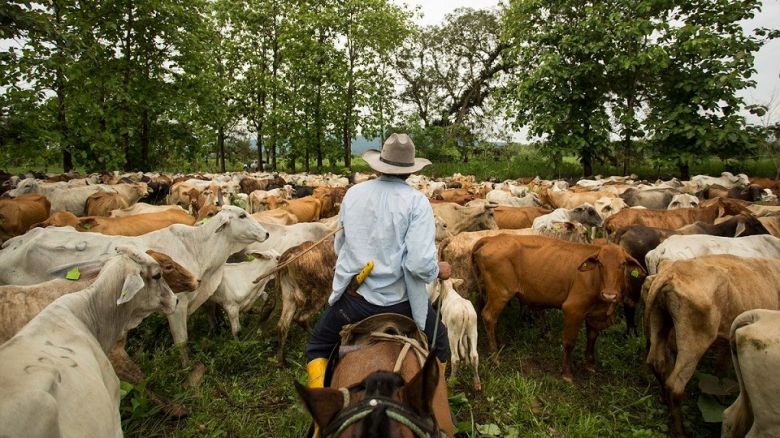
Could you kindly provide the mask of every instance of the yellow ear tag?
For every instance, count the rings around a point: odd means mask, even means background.
[[[637,269],[635,269],[631,271],[630,275],[635,278],[639,278],[639,270]]]
[[[67,272],[65,277],[66,279],[74,281],[79,279],[80,277],[80,272],[78,268],[79,267],[74,267],[73,269]]]
[[[255,256],[251,255],[247,255],[245,261],[253,261],[255,260]]]
[[[201,224],[204,225],[208,222],[209,218],[207,217],[201,220]]]

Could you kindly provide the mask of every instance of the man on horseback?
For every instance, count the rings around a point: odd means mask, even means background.
[[[438,278],[447,279],[451,273],[449,263],[436,263],[435,225],[432,208],[424,195],[406,184],[406,177],[432,163],[427,159],[415,158],[415,146],[407,134],[392,134],[385,142],[381,151],[369,150],[362,155],[369,166],[380,174],[379,178],[356,185],[347,191],[342,203],[339,218],[343,231],[337,234],[334,245],[337,258],[332,293],[328,300],[329,306],[316,325],[306,347],[309,388],[323,388],[328,359],[339,342],[342,327],[380,313],[395,313],[411,317],[431,340],[436,329],[435,351],[443,372],[444,366],[450,355],[446,330],[428,301],[426,285]],[[374,263],[373,270],[356,291],[347,287],[370,260]]]

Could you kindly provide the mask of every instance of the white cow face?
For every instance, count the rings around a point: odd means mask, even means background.
[[[699,199],[695,196],[688,194],[678,194],[673,197],[668,206],[669,210],[680,208],[699,208]]]

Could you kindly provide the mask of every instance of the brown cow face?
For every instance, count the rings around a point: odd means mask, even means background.
[[[145,252],[157,261],[161,269],[163,278],[174,293],[194,291],[200,285],[200,280],[194,276],[191,272],[179,264],[167,255],[153,250],[148,250]]]
[[[619,246],[612,244],[608,244],[600,247],[597,253],[590,256],[583,261],[578,268],[579,271],[584,272],[598,269],[598,273],[600,278],[600,296],[602,300],[612,303],[615,303],[621,299],[623,290],[627,289],[629,277],[640,279],[645,277],[646,273],[639,263],[629,255]]]

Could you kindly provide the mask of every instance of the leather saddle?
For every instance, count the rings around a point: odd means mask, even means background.
[[[360,346],[372,344],[381,341],[382,337],[378,337],[374,334],[379,333],[394,336],[403,336],[415,340],[422,346],[428,346],[427,336],[419,329],[413,320],[403,315],[391,313],[383,313],[371,316],[359,322],[344,326],[340,332],[342,349],[348,349],[353,350]]]

